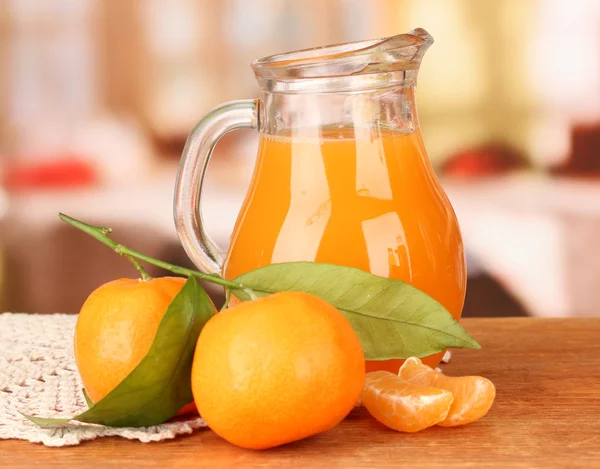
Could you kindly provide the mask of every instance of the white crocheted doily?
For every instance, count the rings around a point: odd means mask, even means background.
[[[2,313],[0,317],[0,439],[22,439],[51,446],[75,445],[82,441],[107,436],[117,436],[147,442],[173,438],[181,434],[187,434],[207,425],[197,416],[189,420],[168,422],[160,425],[142,428],[113,428],[76,422],[53,428],[41,428],[20,415],[19,411],[33,416],[65,418],[73,416],[87,409],[73,355],[73,337],[76,315],[57,314],[49,315]]]

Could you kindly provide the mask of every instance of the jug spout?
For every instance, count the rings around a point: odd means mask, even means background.
[[[420,27],[407,33],[384,38],[345,43],[295,51],[261,58],[252,63],[252,67],[262,91],[287,93],[302,92],[339,92],[386,86],[410,85],[414,82],[422,59],[426,51],[433,42],[432,36]]]

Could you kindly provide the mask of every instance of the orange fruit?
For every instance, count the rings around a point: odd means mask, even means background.
[[[176,416],[180,416],[192,414],[197,414],[197,409],[194,402],[191,402],[182,407],[176,415]]]
[[[160,322],[166,311],[169,304],[181,289],[187,279],[176,277],[164,277],[144,281],[140,279],[120,279],[104,284],[90,294],[82,307],[76,324],[74,344],[76,362],[85,390],[92,401],[97,402],[109,393],[135,368],[150,349]],[[193,410],[186,406],[186,411]]]
[[[399,376],[414,384],[435,387],[449,391],[454,395],[454,400],[446,418],[437,425],[444,426],[456,426],[471,423],[485,416],[493,404],[496,392],[494,384],[488,379],[478,376],[450,377],[436,371],[423,363],[417,358],[406,359],[399,372]]]
[[[199,413],[213,431],[233,444],[250,449],[265,449],[298,440],[333,428],[350,412],[360,395],[364,381],[364,354],[358,338],[348,321],[335,307],[315,296],[297,292],[282,292],[263,298],[238,304],[212,317],[202,330],[196,348],[192,371],[192,390]]]
[[[453,399],[452,393],[441,389],[413,384],[393,373],[386,371],[374,371],[366,374],[364,390],[362,396],[362,402],[372,416],[381,423],[395,430],[405,432],[417,432],[434,425],[444,420],[450,410]]]

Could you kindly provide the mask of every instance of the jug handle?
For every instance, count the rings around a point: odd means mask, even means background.
[[[188,137],[182,155],[177,176],[174,198],[174,216],[177,233],[182,244],[187,254],[195,265],[204,273],[220,274],[222,269],[225,257],[224,253],[209,236],[205,228],[201,211],[201,196],[205,173],[216,143],[225,133],[242,128],[258,128],[258,99],[248,99],[228,102],[213,109],[204,117],[200,121]]]

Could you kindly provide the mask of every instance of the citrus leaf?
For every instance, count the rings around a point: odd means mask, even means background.
[[[87,404],[88,408],[91,408],[94,404],[92,400],[90,398],[85,389],[86,388],[82,388],[82,393]]]
[[[441,304],[420,290],[403,281],[376,276],[359,269],[323,263],[303,262],[291,262],[270,265],[241,275],[234,280],[254,291],[257,296],[265,296],[281,291],[292,291],[305,292],[318,296],[334,305],[350,322],[362,343],[366,360],[382,360],[395,358],[422,357],[450,348],[480,348],[479,344],[469,335]],[[235,295],[244,300],[248,298],[248,294],[236,289]]]
[[[32,422],[42,427],[47,427],[66,424],[73,419],[67,418],[63,419],[53,418],[44,418],[32,416],[19,412],[22,415]]]
[[[155,338],[149,351],[134,370],[112,391],[83,413],[70,419],[52,419],[24,416],[43,427],[52,425],[63,424],[71,420],[117,427],[139,427],[159,424],[174,416],[185,405],[193,401],[191,389],[190,376],[193,357],[197,340],[202,328],[214,313],[213,305],[205,291],[194,278],[189,278],[169,306],[159,325]]]

